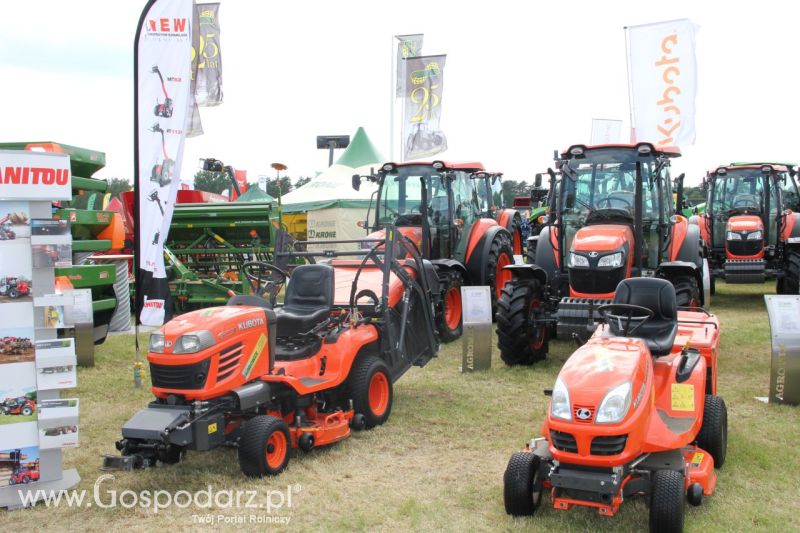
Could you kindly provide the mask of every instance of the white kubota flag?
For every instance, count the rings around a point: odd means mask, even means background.
[[[697,70],[695,54],[695,39],[696,27],[688,18],[671,21],[628,27],[629,41],[628,59],[633,119],[631,137],[633,142],[651,142],[657,146],[685,146],[695,144],[695,100],[697,85]]]

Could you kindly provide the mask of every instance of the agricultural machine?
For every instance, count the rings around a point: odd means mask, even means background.
[[[462,331],[462,311],[460,286],[465,285],[489,285],[493,311],[505,282],[512,276],[504,267],[513,264],[513,236],[509,229],[515,230],[519,215],[514,210],[504,210],[498,214],[499,222],[489,215],[488,205],[480,200],[479,191],[485,185],[483,169],[480,163],[454,163],[435,162],[385,163],[377,174],[366,178],[378,183],[377,200],[370,237],[380,237],[387,225],[394,225],[415,244],[421,255],[436,267],[439,279],[437,311],[437,328],[443,341],[448,342],[458,338]],[[359,190],[361,177],[355,174],[352,187]]]
[[[669,176],[670,159],[681,155],[677,149],[657,149],[649,142],[633,145],[572,146],[555,160],[562,176],[557,182],[555,172],[551,171],[549,221],[536,240],[534,264],[510,265],[505,268],[513,277],[504,287],[498,303],[497,320],[498,343],[503,360],[508,364],[530,364],[545,357],[552,328],[560,338],[575,338],[583,343],[592,333],[598,306],[610,303],[618,283],[623,279],[641,276],[667,279],[675,285],[679,307],[697,307],[711,300],[704,292],[709,286],[706,263],[698,226],[690,225],[685,217],[675,215]]]
[[[20,468],[12,474],[9,480],[9,485],[26,484],[40,480],[40,473],[38,469],[24,468]]]
[[[0,339],[0,353],[7,355],[23,355],[33,353],[34,349],[34,345],[29,338],[12,336],[7,336]]]
[[[164,95],[165,99],[163,103],[156,103],[154,110],[155,117],[170,118],[173,113],[173,101],[169,96],[166,87],[165,81],[157,65],[153,65],[151,72],[157,74],[161,84],[162,91]]]
[[[36,409],[36,401],[24,396],[7,398],[0,404],[0,413],[7,415],[16,415],[29,416],[35,413]]]
[[[797,208],[799,194],[795,173],[792,168],[782,164],[760,163],[737,163],[720,167],[708,173],[702,184],[707,192],[706,212],[692,219],[698,226],[708,249],[712,281],[719,276],[729,283],[762,283],[767,279],[777,279],[776,289],[779,294],[797,294],[800,278],[800,213],[791,211]]]
[[[532,264],[535,260],[536,246],[539,234],[546,225],[547,221],[548,207],[550,192],[547,188],[542,187],[542,174],[537,173],[529,195],[523,196],[516,196],[513,200],[513,207],[522,213],[522,236],[525,247],[526,262]]]
[[[170,184],[172,181],[175,165],[175,161],[168,156],[166,148],[165,133],[160,124],[156,123],[151,127],[151,131],[161,135],[162,155],[162,162],[154,164],[151,172],[150,181],[158,183],[159,187],[164,187]]]
[[[76,425],[69,425],[65,426],[60,426],[51,428],[47,428],[42,430],[43,435],[48,437],[59,436],[73,433],[77,433],[78,429]]]
[[[19,224],[27,224],[28,222],[27,215],[22,212],[18,213],[8,213],[0,219],[0,241],[11,240],[16,239],[16,232],[12,230],[12,225]]]
[[[221,445],[237,445],[240,468],[246,476],[277,475],[287,466],[291,448],[309,450],[345,439],[353,429],[371,428],[386,421],[391,412],[394,382],[413,365],[423,366],[437,353],[438,345],[433,327],[431,285],[436,279],[435,267],[420,257],[414,245],[395,228],[388,226],[384,240],[369,240],[370,248],[337,252],[336,247],[344,242],[308,241],[294,243],[294,248],[311,244],[332,247],[323,252],[297,251],[280,245],[276,258],[283,266],[293,259],[306,259],[310,263],[296,266],[290,274],[282,267],[258,261],[246,264],[243,270],[255,294],[234,296],[225,306],[193,311],[171,321],[151,336],[148,357],[155,401],[124,424],[117,446],[123,457],[106,456],[105,468],[138,468],[179,461],[186,450],[208,450]],[[276,292],[285,286],[284,305],[274,304]]]
[[[585,345],[576,350],[564,364],[553,387],[546,417],[541,429],[543,436],[533,439],[525,450],[513,454],[504,475],[504,499],[506,512],[513,515],[533,515],[549,491],[554,509],[567,510],[574,506],[594,508],[603,516],[613,516],[625,499],[641,495],[650,499],[650,531],[683,531],[685,501],[699,506],[704,496],[713,495],[717,479],[714,469],[723,466],[727,447],[727,413],[725,403],[716,393],[719,334],[719,319],[703,310],[688,311],[678,308],[674,286],[669,281],[655,278],[636,278],[621,281],[612,302],[598,308],[604,322]]]
[[[11,276],[8,276],[0,278],[0,296],[7,297],[11,299],[17,299],[29,295],[31,288],[30,282],[19,277]]]

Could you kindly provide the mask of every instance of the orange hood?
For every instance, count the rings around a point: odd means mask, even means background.
[[[608,252],[616,250],[622,247],[624,243],[632,243],[634,239],[632,231],[630,227],[626,225],[616,224],[603,224],[599,225],[586,226],[578,230],[572,242],[572,251],[589,252],[593,251],[602,252]]]
[[[728,230],[737,232],[746,231],[752,231],[760,229],[763,229],[763,224],[760,217],[752,215],[733,216],[728,220],[727,227]]]

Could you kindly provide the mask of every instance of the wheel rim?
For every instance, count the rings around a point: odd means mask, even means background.
[[[513,240],[513,249],[514,253],[518,255],[522,253],[522,249],[521,236],[519,231],[515,231],[514,233]]]
[[[512,279],[512,274],[509,270],[504,270],[504,267],[512,263],[507,254],[501,254],[498,258],[496,267],[495,286],[495,290],[497,298],[501,298],[502,290],[506,283]]]
[[[275,430],[270,436],[267,441],[266,461],[269,468],[274,469],[280,468],[284,461],[287,451],[288,445],[286,437],[282,431]]]
[[[387,408],[389,400],[389,384],[387,376],[382,372],[379,371],[374,374],[370,380],[369,387],[369,405],[370,409],[374,415],[379,417],[383,415]]]
[[[457,287],[451,287],[446,294],[445,303],[445,310],[444,314],[445,318],[445,323],[449,330],[456,330],[461,321],[462,310],[460,289]]]
[[[540,300],[538,298],[534,298],[531,302],[528,314],[530,322],[531,338],[530,346],[534,350],[540,349],[544,343],[546,332],[546,326],[543,324],[539,326],[536,325],[536,311],[540,308],[541,304]]]

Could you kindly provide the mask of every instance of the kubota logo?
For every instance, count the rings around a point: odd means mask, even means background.
[[[579,408],[576,412],[576,417],[582,420],[586,420],[590,419],[592,415],[591,410],[590,410],[586,408]]]
[[[254,319],[250,319],[240,322],[238,325],[239,330],[243,330],[248,329],[255,327],[264,325],[264,320],[261,318],[256,318]]]
[[[681,125],[680,119],[681,111],[672,96],[681,94],[681,90],[676,79],[682,74],[679,67],[680,57],[676,55],[672,55],[678,44],[678,33],[673,33],[664,37],[661,43],[661,50],[664,54],[654,65],[658,67],[663,67],[662,80],[665,85],[661,100],[655,103],[662,109],[665,114],[670,113],[674,116],[665,118],[657,127],[658,132],[663,136],[658,142],[658,146],[673,144]]]
[[[2,176],[2,184],[7,185],[66,185],[69,181],[70,177],[70,173],[69,169],[57,169],[41,167],[17,167],[9,166],[4,168],[0,167],[0,176]]]

